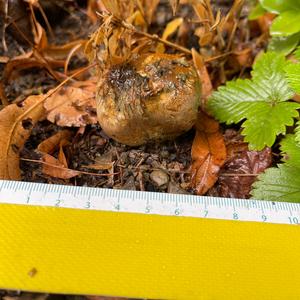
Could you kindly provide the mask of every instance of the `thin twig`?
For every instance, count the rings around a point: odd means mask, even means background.
[[[4,52],[7,52],[8,50],[6,42],[5,35],[7,24],[8,7],[8,0],[5,0],[3,6],[4,4],[4,20],[2,30],[2,44]]]
[[[49,32],[53,40],[55,37],[55,36],[51,26],[45,13],[43,7],[39,4],[41,3],[37,2],[38,8],[45,22]]]
[[[226,173],[218,175],[221,177],[236,177],[234,176],[243,177],[255,177],[259,175],[260,174],[250,174],[240,173],[242,174],[236,173]]]
[[[144,32],[140,31],[135,28],[133,29],[132,29],[134,33],[144,36],[154,41],[162,43],[177,50],[189,55],[193,55],[192,54],[191,50],[190,50],[175,43],[173,43],[169,41],[165,40],[154,34],[154,35]]]
[[[233,53],[231,52],[233,51],[229,51],[229,52],[224,53],[216,56],[204,59],[204,62],[207,62],[205,63],[210,62],[216,60],[220,58],[225,57]]]
[[[94,176],[107,177],[119,174],[119,173],[102,174],[94,173],[83,171],[67,168],[60,166],[54,165],[50,163],[45,162],[40,160],[30,159],[24,158],[20,158],[20,160],[25,161],[42,164],[45,165],[58,169],[66,171],[70,171],[77,172],[80,174],[90,175]]]

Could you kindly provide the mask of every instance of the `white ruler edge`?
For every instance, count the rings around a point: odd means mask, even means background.
[[[239,199],[176,194],[109,189],[60,185],[55,185],[16,181],[0,180],[0,203],[55,207],[121,212],[164,215],[173,216],[193,217],[244,221],[250,221],[270,223],[291,224],[300,224],[300,204],[296,203],[264,201],[249,199]]]

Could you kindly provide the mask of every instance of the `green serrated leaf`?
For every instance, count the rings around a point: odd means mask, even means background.
[[[277,13],[278,14],[285,11],[290,10],[300,10],[300,2],[297,0],[260,0],[262,7],[269,11],[273,13]]]
[[[298,10],[289,10],[283,12],[277,17],[276,17],[271,26],[270,31],[271,35],[274,36],[286,36],[294,34],[300,32],[300,21],[299,23],[300,17],[300,11]]]
[[[285,164],[281,164],[276,168],[271,168],[267,169],[264,173],[258,176],[258,180],[253,184],[251,193],[254,198],[264,200],[278,201],[295,202],[300,202],[300,168],[294,166],[290,166]]]
[[[295,140],[299,145],[300,147],[300,121],[298,121],[296,125],[295,132]],[[299,152],[300,154],[300,149]]]
[[[278,55],[277,53],[269,52],[262,55],[256,62],[253,67],[253,70],[251,74],[254,82],[256,86],[254,88],[260,87],[259,92],[263,95],[268,95],[261,100],[264,100],[274,102],[286,101],[292,97],[294,93],[289,86],[286,79],[285,68],[291,63],[285,59],[284,55]],[[266,92],[262,93],[263,89]]]
[[[258,180],[252,187],[252,194],[254,198],[266,200],[296,202],[300,202],[300,145],[297,143],[293,134],[289,134],[281,141],[281,145],[280,147],[282,156],[283,164],[279,164],[277,168],[271,168],[266,170],[265,173],[258,176]]]
[[[268,51],[272,51],[286,56],[287,55],[291,53],[296,47],[298,44],[300,40],[300,34],[298,33],[293,35],[287,36],[278,36],[272,37],[268,45]]]
[[[238,79],[239,80],[227,82],[226,86],[219,87],[218,91],[214,92],[208,103],[208,108],[213,114],[219,120],[228,124],[237,123],[246,118],[246,112],[251,109],[257,100],[258,99],[266,99],[268,95],[266,89],[261,89],[260,86],[247,79],[246,80]]]
[[[290,126],[294,124],[294,120],[293,118],[298,116],[297,108],[300,108],[300,104],[289,102],[281,102],[275,105],[265,102],[258,102],[260,103],[255,103],[255,105],[252,109],[247,112],[247,121],[244,122],[242,126],[244,128],[241,134],[245,135],[245,141],[249,143],[249,149],[262,150],[266,146],[271,147],[274,143],[277,135],[282,134],[286,132],[286,126]]]
[[[228,124],[239,122],[248,119],[242,124],[243,130],[243,134],[251,149],[261,150],[266,146],[272,146],[278,134],[284,134],[286,131],[286,127],[294,124],[293,118],[297,117],[300,104],[293,102],[284,102],[292,97],[294,93],[290,88],[287,82],[284,68],[288,63],[283,56],[271,52],[261,56],[254,66],[252,74],[253,80],[245,79],[246,80],[239,79],[235,81],[227,82],[226,86],[219,87],[218,91],[214,92],[208,102],[208,110],[219,120]]]
[[[296,64],[291,64],[285,67],[285,69],[287,76],[288,81],[290,85],[297,94],[300,94],[300,63]]]
[[[288,134],[281,142],[280,149],[283,157],[282,161],[286,164],[292,166],[294,166],[300,168],[300,146],[296,140],[296,135],[290,134]]]

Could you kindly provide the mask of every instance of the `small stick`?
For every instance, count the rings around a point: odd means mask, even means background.
[[[255,177],[259,175],[260,174],[249,174],[241,173],[243,174],[235,173],[223,173],[225,174],[220,174],[219,177],[236,177],[234,176],[243,177]]]
[[[94,176],[107,177],[119,174],[119,173],[102,174],[94,173],[83,171],[67,168],[60,166],[55,165],[39,160],[23,158],[20,158],[20,160],[25,161],[42,164],[55,168],[63,170],[68,170],[72,171],[77,172],[80,174],[90,175]]]
[[[4,52],[7,52],[8,50],[6,42],[5,35],[7,24],[8,7],[8,0],[5,0],[3,6],[4,4],[4,21],[2,29],[2,44]]]

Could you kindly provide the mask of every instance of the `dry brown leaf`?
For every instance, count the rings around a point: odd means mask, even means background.
[[[192,49],[192,54],[194,65],[196,69],[199,79],[201,83],[201,106],[203,110],[205,108],[208,97],[211,95],[213,88],[209,74],[205,65],[205,63],[203,57],[194,49]]]
[[[50,176],[62,179],[69,179],[76,176],[80,174],[80,172],[75,170],[66,168],[63,163],[62,163],[57,159],[54,157],[50,155],[45,153],[42,158],[43,162],[44,162],[42,170],[43,173]]]
[[[226,149],[223,137],[219,130],[219,123],[201,111],[198,116],[198,120],[196,126],[196,135],[193,142],[191,154],[192,158],[192,162],[191,171],[192,175],[191,182],[191,187],[194,188],[198,195],[204,195],[214,184],[217,181],[220,168],[224,164],[226,157]]]
[[[179,4],[179,0],[169,0],[170,3],[172,8],[173,14],[174,17],[175,15]]]
[[[162,38],[163,40],[167,40],[169,36],[176,32],[176,31],[182,23],[183,22],[183,18],[176,18],[174,19],[168,23],[163,33]],[[164,44],[160,43],[157,45],[156,52],[163,53],[165,52],[165,48]]]
[[[47,69],[49,73],[53,75],[54,78],[59,78],[59,74],[52,69],[54,68],[63,67],[66,61],[60,60],[46,60],[42,58],[40,54],[36,51],[29,51],[29,52],[13,58],[13,59],[9,60],[5,66],[3,73],[3,79],[1,84],[4,84],[15,77],[12,76],[16,76],[23,70],[35,67],[39,68],[43,68]]]
[[[87,86],[88,88],[84,88],[68,86],[63,88],[59,91],[55,93],[46,100],[44,104],[47,114],[47,119],[52,122],[60,126],[72,126],[77,127],[84,126],[88,124],[96,124],[97,122],[96,108],[95,91],[95,85],[93,92],[91,86]]]
[[[256,178],[256,175],[265,171],[265,169],[272,165],[272,149],[267,147],[260,151],[250,151],[247,143],[245,143],[242,136],[232,129],[227,129],[224,136],[227,150],[227,159],[219,174],[218,180],[214,187],[209,191],[209,195],[217,197],[244,198],[249,198],[250,196],[251,187]]]
[[[43,141],[38,145],[37,149],[41,152],[52,154],[58,147],[60,143],[63,139],[67,139],[71,137],[72,133],[68,130],[64,130],[57,132],[57,133]]]
[[[20,180],[19,157],[19,152],[22,148],[27,138],[29,137],[31,130],[35,123],[45,117],[45,110],[43,107],[42,101],[46,95],[29,96],[20,106],[13,104],[5,107],[0,113],[0,142],[1,146],[0,149],[0,178],[3,179]]]
[[[81,46],[81,50],[82,49],[84,48],[87,41],[88,40],[77,40],[70,42],[63,45],[49,45],[45,48],[43,49],[42,54],[43,54],[45,58],[49,59],[58,60],[62,60],[66,59],[71,51],[75,48],[79,46]]]
[[[62,141],[61,139],[59,146],[58,161],[63,164],[64,167],[68,168],[68,164],[67,159],[65,155],[63,147],[70,144],[70,142],[68,140],[64,139]]]
[[[159,0],[144,0],[143,2],[144,6],[144,10],[146,19],[149,25],[150,24],[151,24],[152,19],[154,11],[156,10],[158,3],[159,5]]]
[[[89,17],[93,24],[97,23],[97,22],[99,19],[96,13],[97,12],[103,12],[107,11],[101,0],[88,0],[86,13],[88,17]]]
[[[233,52],[233,56],[235,60],[235,64],[236,62],[242,67],[251,67],[253,63],[254,58],[253,55],[252,50],[250,47],[242,50],[237,50]]]
[[[0,63],[5,64],[9,61],[9,57],[5,56],[0,56]]]

